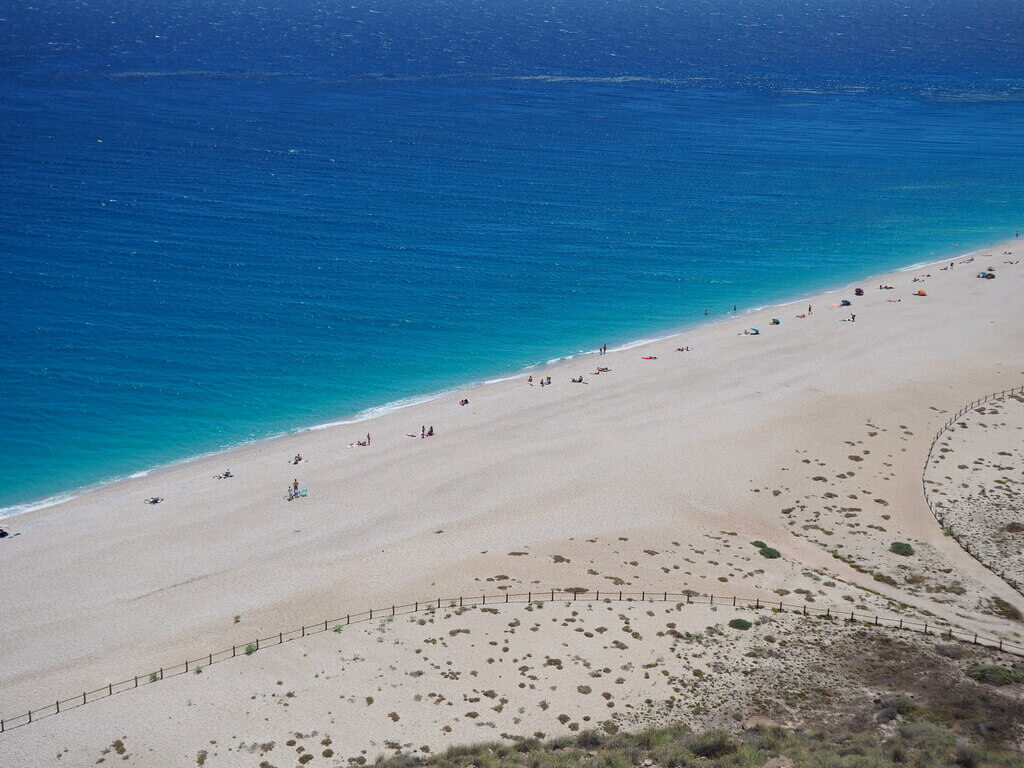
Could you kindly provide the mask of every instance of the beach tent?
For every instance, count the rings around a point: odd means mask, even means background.
[[[920,289],[913,295],[922,296],[927,296],[926,292],[922,289]]]

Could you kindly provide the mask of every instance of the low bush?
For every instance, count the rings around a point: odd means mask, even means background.
[[[758,540],[756,540],[750,543],[756,548],[761,549],[767,547],[767,544],[762,541]]]
[[[903,542],[893,542],[888,549],[893,553],[902,556],[909,556],[913,554],[914,550],[910,544]]]
[[[1010,669],[996,664],[978,664],[970,667],[966,672],[967,676],[981,683],[992,685],[1006,685],[1014,682],[1014,676]]]
[[[735,629],[742,630],[749,630],[753,625],[748,621],[740,618],[736,618],[728,622],[728,626]]]
[[[250,644],[246,646],[244,651],[246,655],[251,655],[256,652],[257,648],[255,644]]]
[[[759,551],[762,556],[769,559],[776,559],[782,556],[781,555],[780,552],[776,549],[769,547],[762,547]]]
[[[728,734],[722,731],[713,731],[692,736],[687,745],[696,757],[715,758],[735,751],[736,746]]]

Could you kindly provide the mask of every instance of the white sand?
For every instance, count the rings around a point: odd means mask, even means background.
[[[571,360],[532,374],[552,376],[552,387],[528,387],[524,376],[391,413],[372,421],[295,435],[155,472],[7,521],[21,536],[0,542],[5,588],[0,614],[0,714],[5,716],[127,676],[324,618],[432,596],[496,590],[502,584],[602,588],[625,582],[639,589],[757,593],[800,588],[825,605],[845,600],[898,609],[905,604],[990,635],[1020,640],[1022,627],[990,612],[992,595],[1024,610],[1024,600],[942,534],[923,500],[920,480],[929,442],[948,412],[986,393],[1024,383],[1024,268],[1002,265],[1012,241],[948,272],[934,266],[862,281],[866,296],[854,297],[852,289],[745,316],[637,348]],[[782,551],[782,559],[765,560],[747,543],[757,538]],[[886,550],[895,540],[912,542],[920,554],[901,559]],[[289,503],[281,497],[293,477],[311,494]],[[973,276],[990,263],[1000,276],[987,282]],[[131,693],[98,706],[131,707]],[[371,447],[347,448],[370,431]],[[407,438],[432,424],[436,437]],[[762,329],[758,337],[736,335],[750,325]],[[923,284],[909,283],[913,274],[931,273]],[[875,580],[874,571],[895,580],[895,587]],[[833,307],[842,297],[854,301],[852,309]],[[155,507],[142,503],[149,495],[166,499]],[[288,462],[298,452],[307,460],[296,467]],[[236,477],[214,479],[227,466]],[[809,302],[813,315],[796,320]],[[594,377],[598,363],[613,370]],[[583,373],[587,385],[568,382]]]

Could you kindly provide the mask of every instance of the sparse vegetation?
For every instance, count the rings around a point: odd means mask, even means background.
[[[651,765],[673,768],[697,765],[707,768],[755,768],[768,764],[779,766],[893,767],[938,768],[951,765],[1008,768],[1021,764],[1018,752],[959,742],[947,728],[928,722],[910,720],[902,723],[890,736],[846,730],[816,731],[792,731],[777,727],[761,726],[746,732],[740,739],[722,731],[694,733],[681,724],[629,734],[619,732],[614,726],[544,741],[534,738],[517,738],[514,744],[492,743],[452,747],[440,754],[424,756],[405,753],[377,760],[373,768],[467,768],[480,765],[507,768],[568,768],[581,765],[611,768]],[[909,712],[914,709],[911,701],[898,701],[894,705]]]
[[[244,651],[246,655],[251,655],[256,652],[257,648],[255,644],[250,644],[246,646]]]
[[[1015,621],[1020,621],[1024,618],[1019,610],[1007,601],[997,596],[993,596],[991,600],[996,612],[1005,618]]]
[[[728,626],[735,629],[740,630],[749,630],[753,626],[751,622],[740,618],[732,620],[728,622]]]

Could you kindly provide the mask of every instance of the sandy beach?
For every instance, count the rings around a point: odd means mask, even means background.
[[[2,522],[16,536],[0,541],[5,598],[0,609],[0,715],[7,716],[131,675],[292,627],[376,606],[457,594],[559,588],[665,590],[764,595],[920,617],[1021,644],[1024,598],[945,535],[925,503],[921,480],[931,440],[950,412],[984,395],[1024,384],[1024,269],[1020,241],[1008,241],[963,258],[875,277],[808,300],[747,314],[642,346],[580,357],[361,422],[291,435],[159,470]],[[126,735],[138,746],[128,765],[180,765],[195,758],[199,738],[259,744],[286,726],[238,703],[283,692],[275,683],[289,672],[330,675],[336,688],[310,690],[296,709],[323,731],[339,694],[362,703],[380,679],[354,668],[353,655],[371,659],[375,675],[402,668],[402,701],[373,712],[398,714],[413,743],[433,746],[508,732],[553,734],[607,706],[597,695],[576,694],[583,678],[558,682],[577,706],[562,723],[538,704],[491,729],[469,724],[443,730],[442,709],[414,699],[441,689],[419,688],[411,651],[423,638],[390,641],[363,634],[354,648],[310,651],[320,669],[295,650],[142,689],[0,735],[0,747],[18,766],[78,744],[60,764],[93,765],[103,748]],[[949,441],[946,463],[971,465],[987,449],[995,480],[1002,476],[997,451],[1020,448],[1018,437]],[[518,654],[569,658],[576,636],[560,608],[557,638],[540,627]],[[372,718],[352,730],[350,751],[333,736],[338,760],[384,743]],[[474,680],[465,669],[461,685],[449,680],[443,694],[463,713],[474,709],[460,697],[498,685]],[[629,675],[614,693],[618,706],[638,706],[652,695],[642,676]],[[454,625],[498,639],[512,616],[488,614]],[[680,631],[730,619],[702,609],[674,617]],[[258,750],[210,756],[206,765],[259,765]],[[592,654],[598,668],[622,666],[622,658],[603,647]],[[1021,532],[986,555],[1020,552]],[[764,542],[781,557],[763,558],[750,541]],[[290,502],[285,495],[293,480],[308,494]],[[910,543],[911,557],[890,552],[892,542]],[[487,646],[466,655],[486,667]],[[991,265],[996,280],[975,277]]]

